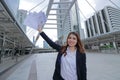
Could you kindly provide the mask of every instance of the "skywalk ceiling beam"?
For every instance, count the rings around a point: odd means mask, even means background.
[[[52,8],[54,9],[50,9],[53,10],[70,10],[67,8]]]
[[[48,8],[46,14],[47,18],[50,11],[52,6],[53,0],[49,0],[49,3]]]
[[[63,22],[64,22],[63,25],[64,27],[65,21],[65,20],[67,16],[69,13],[69,12],[71,9],[73,5],[77,0],[72,0],[72,4],[71,2],[70,6],[68,10],[65,14],[66,14]]]
[[[59,2],[53,2],[53,0],[52,0],[48,6],[48,9],[51,9],[47,11],[53,10],[57,10],[55,11],[59,10],[63,10],[67,11],[63,14],[64,13],[60,14],[46,14],[48,15],[46,16],[51,15],[64,16],[64,19],[57,19],[56,20],[60,20],[64,22],[68,14],[76,0],[69,1]],[[69,7],[67,8],[52,8],[51,6],[53,5],[56,4],[60,5],[61,3],[61,5],[64,4],[68,5],[69,3]],[[55,20],[55,19],[47,19],[50,20]],[[46,23],[47,25],[49,24],[52,25],[50,23]],[[65,23],[62,24],[61,22],[60,26],[61,24],[64,25]],[[58,22],[57,24],[59,24]]]
[[[51,15],[66,15],[63,13],[59,13],[61,14],[48,14]]]
[[[60,18],[54,19],[48,18],[47,20],[65,20]]]
[[[51,28],[53,27],[48,28],[50,27],[44,27],[44,29],[58,29],[56,28]]]
[[[61,25],[58,23],[46,23],[46,25]]]
[[[58,20],[56,19],[46,19],[49,20]]]
[[[69,2],[66,1],[64,2],[55,2],[52,4],[71,4],[73,2],[67,1]]]

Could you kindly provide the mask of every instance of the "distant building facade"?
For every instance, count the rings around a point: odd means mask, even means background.
[[[110,32],[117,31],[115,30],[120,30],[120,10],[113,7],[108,6],[103,9],[94,14],[94,15],[85,21],[86,30],[87,38],[92,37],[103,34]]]
[[[4,0],[8,7],[11,11],[14,17],[16,18],[17,16],[17,12],[19,8],[19,6],[20,0]]]
[[[20,26],[25,33],[26,33],[26,25],[23,24],[25,19],[27,15],[27,11],[25,10],[18,10],[17,18],[18,22],[20,25]]]
[[[23,22],[27,14],[27,11],[25,10],[19,10],[19,8],[20,0],[11,0],[13,1],[9,0],[4,0],[9,9],[16,20],[20,26],[22,30],[26,33],[26,27],[27,26],[23,25]]]
[[[115,8],[110,6],[107,6],[105,7],[101,10],[96,13],[85,21],[85,25],[86,29],[87,39],[94,38],[101,35],[108,34],[113,32],[120,31],[120,9]],[[90,47],[95,48],[105,48],[105,49],[110,47],[116,49],[119,47],[120,47],[119,45],[120,41],[110,40],[112,41],[100,43],[94,44],[90,44]]]
[[[61,44],[61,45],[65,43],[66,41],[67,35],[68,37],[69,32],[73,32],[71,31],[77,32],[82,38],[82,34],[83,35],[85,34],[80,32],[84,30],[82,29],[81,28],[80,19],[80,15],[79,15],[77,2],[75,2],[75,3],[72,7],[70,11],[70,13],[69,11],[66,17],[66,20],[64,15],[57,15],[57,19],[58,17],[57,22],[58,23],[57,28],[58,36],[59,44]],[[67,7],[71,5],[68,4],[62,4],[57,7],[62,8],[69,8]],[[58,10],[57,13],[60,14],[66,13],[67,9],[66,11],[64,10]],[[59,0],[62,2],[64,2],[64,0]],[[72,0],[66,0],[68,2]],[[63,19],[65,19],[64,23],[63,21],[62,23]]]

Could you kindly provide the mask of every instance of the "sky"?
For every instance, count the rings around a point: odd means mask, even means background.
[[[84,15],[80,14],[81,23],[81,25],[85,32],[84,23],[84,21],[95,13],[95,11],[94,11],[92,7],[97,11],[102,9],[103,8],[105,7],[103,6],[109,5],[113,5],[109,0],[77,0],[78,2],[79,7],[80,9],[80,13],[82,12]],[[19,9],[23,9],[28,11],[31,10],[31,12],[35,12],[34,11],[38,12],[42,10],[44,12],[46,12],[47,7],[48,3],[49,0],[20,0],[20,4]],[[44,32],[54,41],[58,40],[57,39],[57,30],[55,29],[43,29]],[[27,34],[30,39],[33,40],[33,37],[30,36],[35,36],[39,33],[37,31],[33,30],[32,30],[28,28],[27,30]],[[42,47],[43,45],[43,41],[42,43],[43,39],[41,38],[40,37],[36,44],[37,46]],[[31,9],[36,5],[41,2],[44,1],[43,3],[45,4],[42,4],[32,10]],[[120,4],[120,2],[119,0],[110,0],[114,2],[119,2],[118,4]],[[87,2],[87,1],[93,6],[91,7]]]
[[[20,0],[20,6],[19,6],[19,9],[24,9],[24,10],[27,10],[29,12],[30,11],[30,12],[34,12],[35,11],[35,12],[38,12],[42,10],[43,12],[45,12],[47,8],[46,7],[43,9],[43,6],[47,6],[48,0],[45,0],[45,2],[44,2],[46,5],[43,5],[43,4],[39,5],[38,7],[34,8],[35,6],[36,5],[41,2],[44,1],[44,0],[41,0],[41,1],[40,0]],[[56,41],[57,40],[57,30],[56,29],[43,29],[43,30],[47,35],[49,35],[49,36],[53,41]],[[27,27],[27,34],[31,41],[33,41],[33,36],[35,36],[36,37],[38,33],[38,31],[35,30],[28,27]],[[40,37],[39,40],[37,41],[36,46],[42,47],[43,46],[43,39]],[[32,9],[33,7],[34,9]],[[27,6],[26,5],[27,5]],[[42,8],[42,9],[41,8]],[[32,9],[32,10],[31,9]],[[30,10],[31,10],[31,11]],[[49,27],[49,26],[48,26]],[[54,27],[54,26],[53,26]]]

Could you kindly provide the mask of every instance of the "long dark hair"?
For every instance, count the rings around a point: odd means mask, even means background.
[[[66,42],[66,43],[63,47],[62,45],[61,52],[62,53],[65,55],[67,54],[66,51],[66,50],[68,46],[68,39],[71,34],[75,35],[77,38],[76,48],[78,49],[80,53],[85,53],[85,50],[83,45],[78,34],[79,33],[74,32],[70,32],[67,37]]]

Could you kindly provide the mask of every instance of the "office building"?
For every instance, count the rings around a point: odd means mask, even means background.
[[[101,46],[102,48],[105,47],[103,48],[107,47],[108,49],[108,46],[116,49],[120,47],[119,46],[120,41],[118,41],[119,37],[118,33],[115,37],[115,34],[110,36],[114,36],[110,38],[109,34],[115,32],[116,32],[116,33],[120,31],[120,9],[115,8],[110,6],[107,6],[105,7],[101,10],[96,13],[95,14],[85,21],[86,30],[87,38],[87,39],[91,39],[89,38],[93,39],[93,42],[97,39],[96,43],[90,44],[91,47],[92,45],[92,47],[96,45],[98,45],[100,49]],[[99,42],[97,41],[102,40],[104,41]],[[109,39],[105,38],[108,37],[109,37]],[[104,36],[107,35],[105,36],[107,37],[102,37]]]
[[[69,32],[74,31],[78,33],[80,35],[81,35],[80,32],[82,31],[80,23],[80,21],[79,17],[80,19],[78,9],[77,2],[75,2],[75,3],[72,7],[70,11],[68,13],[66,17],[66,20],[64,15],[57,15],[58,20],[57,21],[58,25],[57,26],[58,37],[59,43],[64,44],[66,41],[67,36]],[[61,8],[67,8],[71,5],[67,4],[62,4],[57,7]],[[66,11],[64,10],[58,10],[57,13],[60,14],[66,13],[67,9]],[[64,2],[64,0],[59,0],[62,2]],[[70,1],[72,0],[66,0],[66,2]],[[65,20],[63,20],[64,18]]]
[[[20,0],[11,0],[13,1],[9,0],[4,0],[9,9],[16,20],[20,26],[23,31],[26,32],[26,27],[27,26],[23,25],[23,21],[27,13],[27,11],[23,10],[19,10],[19,6]]]
[[[18,10],[17,19],[18,22],[22,30],[26,33],[26,26],[23,24],[25,19],[27,15],[27,11],[25,10]]]
[[[115,31],[120,30],[120,10],[113,7],[107,6],[106,7],[96,13],[91,17],[85,21],[86,30],[87,38],[97,36],[103,34],[104,34]]]
[[[15,18],[17,17],[17,14],[19,7],[20,0],[11,0],[13,1],[9,0],[4,0],[6,4]]]

